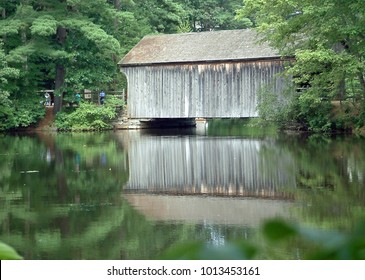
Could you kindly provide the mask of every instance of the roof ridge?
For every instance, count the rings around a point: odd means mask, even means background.
[[[219,30],[203,31],[193,32],[175,33],[153,33],[145,35],[142,39],[147,37],[166,36],[176,36],[195,35],[204,35],[209,33],[213,33],[238,32],[242,32],[246,31],[255,32],[255,28],[247,28],[245,29],[237,29]]]

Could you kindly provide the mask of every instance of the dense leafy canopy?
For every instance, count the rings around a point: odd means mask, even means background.
[[[361,128],[365,123],[362,102],[365,97],[364,59],[365,55],[365,7],[362,0],[328,0],[324,1],[314,0],[204,0],[92,0],[88,1],[76,0],[1,0],[0,5],[1,16],[0,23],[0,34],[3,45],[0,49],[1,62],[0,69],[2,109],[0,130],[28,126],[44,113],[38,108],[40,96],[35,93],[45,89],[56,89],[55,112],[62,109],[62,93],[80,91],[84,89],[99,90],[120,90],[126,86],[126,80],[117,68],[117,62],[125,54],[146,34],[159,33],[194,32],[255,27],[264,34],[264,38],[285,55],[295,57],[296,61],[288,69],[288,74],[294,78],[296,87],[300,89],[300,94],[291,94],[293,101],[289,102],[290,108],[284,108],[284,114],[275,108],[274,114],[268,112],[270,104],[278,105],[269,94],[266,102],[264,115],[282,114],[277,119],[290,118],[315,131],[327,131],[333,129]],[[347,108],[341,108],[340,118],[333,118],[331,100],[348,100],[342,104]],[[35,111],[42,112],[37,114],[29,113]],[[355,105],[348,101],[355,101]],[[19,112],[19,116],[12,115]]]
[[[184,21],[189,23],[190,30],[195,32],[200,31],[222,30],[233,29],[246,28],[251,26],[252,22],[247,18],[236,18],[236,12],[242,5],[242,0],[232,0],[228,1],[220,0],[177,0],[183,6],[186,13]]]
[[[249,16],[258,28],[272,45],[281,50],[283,55],[295,56],[297,62],[288,70],[299,88],[307,88],[298,99],[297,118],[304,122],[311,128],[315,130],[327,130],[340,125],[341,121],[331,118],[330,101],[337,100],[363,100],[365,96],[365,82],[364,78],[365,66],[364,62],[365,54],[365,7],[362,0],[351,0],[347,1],[337,0],[260,0],[244,0],[244,7],[239,11],[239,16]],[[357,121],[359,126],[363,125],[360,114],[357,114]],[[363,109],[356,106],[351,110],[355,114]],[[348,109],[354,104],[347,104]]]
[[[1,62],[0,69],[2,109],[0,117],[2,125],[1,130],[20,127],[27,127],[44,114],[44,110],[38,106],[43,96],[39,92],[46,89],[55,90],[55,112],[61,111],[63,93],[78,92],[85,89],[97,91],[102,89],[107,90],[121,90],[127,82],[117,68],[117,62],[146,34],[159,32],[168,33],[239,28],[249,26],[251,21],[235,19],[235,10],[241,6],[241,0],[224,1],[216,0],[205,1],[197,0],[134,0],[92,0],[88,1],[76,0],[13,0],[9,1],[1,0],[0,5],[1,16],[0,23],[0,35],[3,45],[0,50]],[[20,116],[14,116],[15,112],[19,112]]]

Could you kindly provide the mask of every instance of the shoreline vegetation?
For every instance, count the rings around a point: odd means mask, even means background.
[[[113,97],[108,99],[105,106],[82,101],[79,106],[66,107],[56,115],[52,114],[53,107],[46,107],[46,113],[38,122],[27,127],[23,127],[7,130],[2,132],[32,132],[36,131],[49,132],[82,132],[129,129],[127,125],[122,128],[115,123],[122,121],[127,122],[128,120],[125,115],[126,106],[123,101]],[[314,134],[337,135],[350,135],[365,136],[365,126],[359,126],[359,119],[361,115],[358,109],[356,113],[348,114],[348,107],[353,108],[357,107],[351,102],[332,101],[331,124],[326,130],[317,130],[309,128],[307,124],[294,119],[286,120],[279,115],[283,112],[271,112],[270,119],[267,115],[267,112],[256,118],[250,118],[244,119],[240,118],[218,119],[208,119],[207,121],[214,122],[216,125],[220,123],[225,125],[229,122],[239,122],[244,127],[258,129],[269,130],[276,133],[279,132],[289,134]]]
[[[258,106],[261,115],[257,118],[239,119],[209,119],[207,120],[219,125],[220,122],[225,125],[229,122],[239,122],[243,127],[267,130],[289,134],[305,134],[350,135],[365,136],[365,127],[360,120],[363,114],[359,105],[349,101],[331,101],[331,114],[328,120],[330,124],[324,129],[313,129],[304,121],[293,118],[294,112],[288,113],[288,109],[284,106],[280,111],[274,101],[269,105],[261,103]],[[53,107],[46,107],[46,113],[38,122],[27,127],[13,128],[3,132],[18,132],[23,131],[32,132],[36,131],[51,132],[82,132],[112,130],[119,130],[121,125],[116,125],[116,122],[127,122],[126,112],[126,106],[123,101],[115,97],[111,96],[106,101],[105,105],[100,105],[82,101],[78,106],[65,107],[62,111],[55,115],[52,113]],[[121,129],[128,129],[126,126]]]
[[[50,132],[54,132],[77,131],[82,132],[95,131],[110,130],[114,129],[113,123],[117,118],[122,116],[125,106],[124,101],[114,96],[111,96],[106,99],[105,103],[101,105],[81,100],[77,106],[73,106],[63,107],[62,111],[61,111],[56,114],[53,113],[53,106],[49,106],[45,107],[45,112],[44,117],[39,119],[36,123],[29,126],[10,129],[3,132],[18,132],[22,131],[31,132],[37,131]]]
[[[96,92],[101,90],[117,92],[127,88],[127,78],[119,71],[117,63],[146,35],[228,30],[252,28],[262,36],[262,40],[267,42],[283,56],[294,58],[287,63],[283,78],[290,79],[294,87],[280,97],[272,95],[269,89],[263,89],[258,105],[260,116],[264,121],[276,123],[281,129],[314,133],[342,133],[365,134],[365,44],[363,38],[365,31],[364,19],[365,7],[362,0],[340,1],[329,3],[321,1],[298,0],[258,1],[254,0],[206,1],[201,0],[193,1],[177,0],[167,1],[162,8],[159,0],[137,0],[123,4],[119,1],[56,1],[31,1],[16,0],[4,2],[0,9],[0,131],[9,131],[25,128],[33,128],[37,122],[45,116],[45,111],[39,101],[45,97],[38,95],[47,90],[53,91],[55,121],[52,128],[62,131],[71,130],[99,130],[112,129],[112,121],[116,116],[117,112],[107,106],[100,108],[84,103],[72,110],[62,105],[84,89]]]

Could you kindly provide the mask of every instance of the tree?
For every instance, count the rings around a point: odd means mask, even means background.
[[[296,61],[288,70],[288,74],[292,75],[298,86],[307,88],[298,99],[302,112],[306,117],[315,112],[325,103],[335,99],[344,99],[348,97],[360,99],[365,99],[365,82],[364,78],[365,66],[364,62],[365,56],[365,7],[362,0],[351,0],[347,1],[339,0],[267,0],[263,1],[245,0],[244,5],[240,12],[240,16],[247,16],[253,19],[259,30],[272,45],[280,50],[283,55],[295,56]],[[329,117],[330,111],[328,109],[325,116]]]
[[[5,59],[5,54],[2,47],[2,43],[0,43],[0,121],[0,131],[7,129],[12,126],[13,122],[12,116],[14,114],[11,100],[9,98],[9,93],[7,90],[8,78],[15,77],[19,76],[19,70],[9,67],[8,66]]]
[[[139,21],[143,22],[144,17],[151,29],[151,32],[166,33],[176,33],[180,24],[181,24],[186,16],[186,12],[183,6],[176,0],[135,0],[133,5],[129,5],[128,7],[135,15]]]
[[[200,31],[223,30],[246,28],[251,26],[252,22],[246,18],[236,18],[236,11],[240,8],[242,1],[240,0],[231,0],[227,1],[223,0],[178,0],[184,7],[187,12],[187,19],[191,26],[191,29],[195,32]]]
[[[24,69],[23,79],[25,77],[24,88],[39,89],[41,83],[55,88],[55,113],[62,108],[62,97],[66,86],[70,87],[93,83],[99,85],[110,80],[100,82],[98,79],[113,75],[117,68],[113,63],[113,56],[120,56],[120,45],[117,39],[109,34],[108,27],[113,24],[114,20],[117,16],[117,11],[107,2],[98,0],[86,1],[71,0],[67,1],[60,0],[28,1],[17,1],[16,9],[0,22],[0,35],[5,36],[5,48],[8,53],[8,59],[15,67]],[[91,60],[97,60],[102,62],[100,67],[95,68],[89,65],[89,70],[91,74],[77,80],[69,79],[68,70],[72,68],[82,68]],[[48,80],[43,79],[33,79],[34,75],[40,76],[43,72]],[[103,68],[104,76],[100,77],[101,66]],[[91,53],[95,55],[91,59]]]

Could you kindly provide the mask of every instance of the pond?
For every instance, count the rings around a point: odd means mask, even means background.
[[[218,248],[232,241],[242,240],[265,249],[254,258],[261,259],[301,259],[305,250],[305,244],[293,243],[273,249],[266,244],[260,232],[261,224],[268,219],[277,217],[306,226],[329,230],[352,231],[359,218],[364,217],[365,195],[365,139],[347,136],[328,137],[280,134],[270,129],[253,129],[241,120],[220,120],[197,124],[197,128],[169,130],[140,130],[94,133],[58,133],[8,134],[0,135],[0,240],[12,246],[26,259],[156,259],[171,246],[199,241]]]

